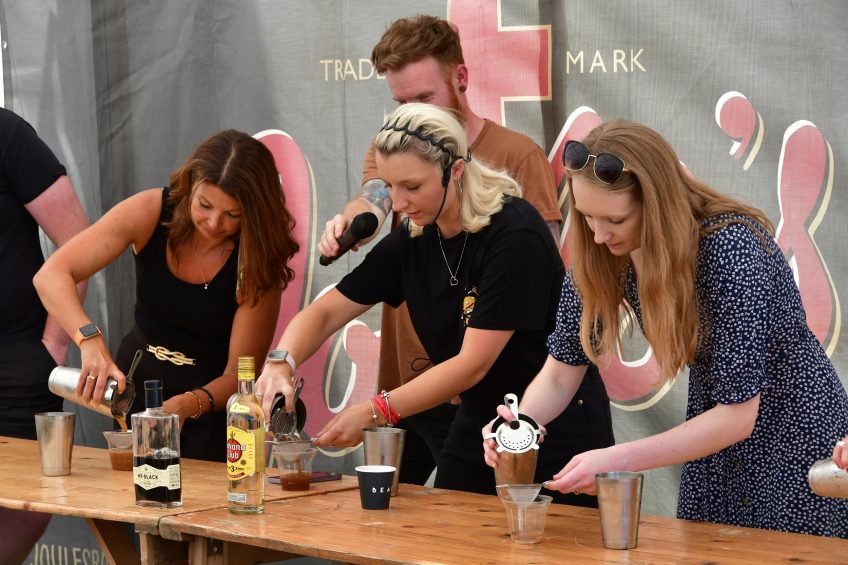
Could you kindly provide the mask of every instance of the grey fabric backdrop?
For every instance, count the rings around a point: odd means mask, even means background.
[[[362,154],[384,113],[394,106],[385,83],[367,64],[371,48],[392,20],[421,12],[451,18],[460,28],[471,74],[470,101],[477,112],[529,135],[547,152],[555,153],[565,138],[578,136],[589,124],[620,117],[643,121],[668,137],[688,167],[717,188],[757,204],[782,228],[781,245],[795,265],[810,320],[844,380],[848,375],[848,347],[842,338],[848,251],[843,234],[848,198],[841,175],[848,154],[845,65],[847,4],[838,0],[799,3],[782,0],[723,1],[537,0],[367,1],[363,0],[215,1],[43,0],[39,2],[0,1],[4,104],[28,119],[67,165],[87,212],[93,218],[136,191],[167,182],[169,173],[209,134],[230,127],[261,135],[275,149],[287,197],[297,210],[302,250],[298,280],[285,296],[279,332],[293,313],[361,261],[362,254],[352,254],[328,268],[315,266],[315,233],[358,190]],[[328,342],[305,371],[311,430],[317,429],[334,411],[374,394],[379,318],[375,310]],[[643,436],[681,422],[685,409],[686,375],[660,394],[643,384],[650,366],[618,366],[604,373],[617,404],[613,414],[619,441]],[[94,279],[85,304],[92,317],[105,327],[113,349],[131,325],[135,276],[127,254]],[[644,510],[648,514],[674,514],[679,469],[649,472]],[[102,446],[99,431],[109,423],[86,412],[76,440]],[[350,470],[361,455],[354,450],[321,455],[319,466]],[[85,528],[78,525],[45,540],[45,545],[95,547],[78,536]],[[623,355],[633,363],[645,350],[637,338]],[[743,142],[735,155],[730,153],[735,141]]]

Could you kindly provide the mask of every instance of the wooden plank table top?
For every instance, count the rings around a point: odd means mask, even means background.
[[[325,496],[273,501],[266,505],[265,514],[256,516],[235,516],[222,509],[163,517],[160,528],[163,535],[189,534],[197,537],[220,540],[236,547],[248,546],[292,554],[363,564],[508,563],[512,564],[594,562],[617,563],[729,563],[736,564],[790,562],[848,563],[848,544],[845,540],[648,516],[641,517],[638,547],[631,550],[607,550],[602,547],[598,510],[551,504],[543,541],[535,545],[520,545],[512,543],[507,530],[505,511],[497,497],[407,485],[401,485],[399,496],[392,498],[390,509],[379,511],[362,510],[358,490],[337,492]]]
[[[42,477],[37,441],[0,437],[0,507],[114,521],[135,524],[137,531],[158,534],[159,520],[166,516],[226,507],[227,478],[224,463],[185,459],[181,459],[182,499],[184,506],[164,509],[136,506],[132,472],[112,470],[107,450],[75,445],[73,450],[70,476]],[[279,485],[266,484],[266,501],[307,496],[339,490],[357,488],[356,478],[344,477],[340,480],[312,484],[309,491],[295,492],[283,491]]]

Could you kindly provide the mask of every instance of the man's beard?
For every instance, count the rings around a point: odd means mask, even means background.
[[[466,119],[461,107],[458,97],[452,84],[449,80],[446,80],[445,83],[448,89],[449,95],[449,104],[448,108],[454,110],[462,122],[465,123]]]

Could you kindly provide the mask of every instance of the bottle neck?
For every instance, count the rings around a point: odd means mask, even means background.
[[[253,378],[244,378],[240,376],[238,380],[238,394],[243,395],[252,395],[254,390],[254,382]]]

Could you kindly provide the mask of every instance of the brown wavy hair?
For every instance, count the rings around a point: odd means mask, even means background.
[[[411,18],[399,19],[392,23],[372,50],[371,61],[378,73],[383,74],[390,70],[397,70],[408,64],[417,62],[427,57],[434,57],[447,77],[456,65],[465,64],[458,31],[454,25],[445,20],[430,15],[419,15]]]
[[[210,137],[198,146],[190,157],[171,175],[169,201],[173,208],[172,220],[164,224],[168,230],[168,245],[173,254],[180,244],[188,240],[195,228],[191,220],[190,207],[192,197],[197,186],[204,182],[214,185],[239,203],[242,213],[239,232],[232,237],[238,251],[238,265],[239,279],[236,295],[239,304],[248,301],[255,304],[263,293],[274,290],[284,290],[294,277],[294,272],[288,263],[300,247],[292,234],[295,222],[285,205],[285,197],[272,153],[266,146],[246,133],[233,130],[225,130]]]
[[[701,235],[721,228],[730,223],[754,224],[739,218],[727,218],[702,229],[701,224],[705,219],[728,213],[741,214],[758,222],[773,234],[773,225],[762,211],[718,192],[703,182],[693,177],[681,163],[672,147],[661,135],[644,125],[627,120],[616,120],[597,127],[583,141],[592,154],[610,153],[624,160],[627,169],[613,185],[600,183],[592,173],[593,161],[581,171],[569,171],[570,244],[574,282],[582,300],[583,310],[580,327],[581,342],[588,357],[595,363],[614,352],[614,346],[621,346],[620,308],[624,300],[622,281],[630,258],[614,256],[605,246],[596,244],[584,216],[576,210],[570,178],[578,176],[595,187],[613,192],[630,192],[642,205],[641,249],[643,258],[637,281],[645,335],[651,344],[661,371],[660,382],[671,380],[688,363],[693,362],[700,333],[695,290],[696,260]],[[633,317],[632,310],[625,308],[626,316]]]

